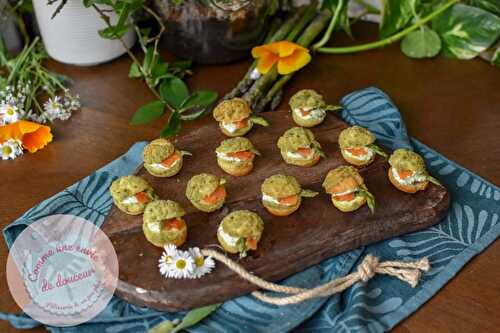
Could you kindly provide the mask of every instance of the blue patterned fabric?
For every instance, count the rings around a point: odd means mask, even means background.
[[[358,283],[340,295],[308,301],[302,304],[280,307],[264,304],[249,296],[240,297],[226,302],[211,316],[187,331],[195,333],[216,332],[309,332],[381,332],[389,330],[428,300],[473,257],[498,238],[500,231],[498,220],[500,212],[500,189],[476,175],[454,163],[419,142],[408,137],[405,125],[397,109],[386,94],[374,87],[351,93],[342,99],[342,117],[348,122],[366,127],[375,133],[379,142],[391,149],[402,147],[412,148],[425,158],[428,168],[451,192],[452,202],[450,211],[440,224],[418,232],[395,238],[336,256],[287,279],[282,283],[296,286],[311,287],[351,272],[368,252],[385,260],[398,259],[416,259],[427,256],[432,264],[432,270],[424,275],[420,284],[415,289],[398,280],[385,276],[377,276],[367,283]],[[141,162],[141,152],[145,143],[137,143],[124,155],[93,174],[33,208],[12,224],[4,229],[4,236],[9,247],[26,225],[44,216],[59,213],[72,214],[84,217],[101,225],[112,204],[107,189],[114,178],[133,172]],[[136,333],[146,331],[163,320],[179,318],[184,313],[163,313],[129,304],[115,296],[106,309],[90,322],[71,328],[46,327],[51,331],[63,333],[118,332]],[[15,327],[27,329],[40,324],[25,315],[0,313],[0,319],[9,320]]]

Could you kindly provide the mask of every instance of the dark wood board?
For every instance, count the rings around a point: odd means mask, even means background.
[[[248,136],[263,156],[256,158],[254,171],[246,177],[233,177],[224,173],[216,164],[215,148],[225,138],[214,121],[179,138],[176,142],[178,148],[192,152],[193,157],[186,157],[182,171],[174,178],[157,178],[150,175],[142,167],[136,172],[149,181],[161,198],[175,200],[185,208],[188,227],[188,241],[183,247],[204,247],[217,244],[216,231],[220,221],[229,212],[239,209],[249,209],[258,213],[265,222],[265,230],[258,249],[240,262],[245,268],[270,281],[277,281],[318,263],[327,258],[358,247],[425,228],[437,223],[444,217],[449,206],[450,198],[446,189],[431,184],[426,191],[411,195],[396,190],[389,182],[387,176],[388,162],[378,156],[372,165],[359,169],[368,188],[375,196],[377,203],[376,213],[371,215],[366,205],[353,213],[342,213],[331,204],[330,197],[323,191],[321,184],[328,171],[345,163],[340,154],[337,142],[339,132],[348,125],[335,116],[329,116],[323,124],[312,129],[328,157],[312,168],[302,168],[288,165],[283,162],[276,144],[278,137],[287,129],[294,126],[290,113],[284,110],[264,114],[271,124],[267,129],[256,125]],[[198,280],[176,280],[163,278],[156,267],[162,250],[148,243],[142,233],[142,216],[128,216],[114,207],[110,213],[103,227],[115,246],[119,262],[120,272],[117,295],[137,305],[145,305],[159,310],[170,311],[183,310],[224,301],[250,292],[257,289],[240,278],[222,264],[218,263],[214,271]],[[260,185],[264,179],[275,173],[286,173],[295,176],[303,186],[321,192],[316,198],[305,199],[300,209],[289,217],[273,217],[260,204]],[[209,214],[199,212],[192,206],[184,195],[186,183],[192,176],[202,172],[208,172],[224,177],[228,182],[227,186],[228,196],[225,206],[219,211]]]

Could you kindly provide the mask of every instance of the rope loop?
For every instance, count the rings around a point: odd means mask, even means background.
[[[271,296],[258,291],[253,292],[252,295],[261,301],[272,304],[281,306],[300,303],[313,298],[324,297],[339,293],[347,289],[351,286],[360,281],[367,282],[377,274],[383,274],[392,276],[408,283],[411,287],[415,287],[421,278],[422,272],[426,272],[430,270],[430,264],[427,258],[423,258],[417,261],[411,262],[393,261],[379,262],[378,258],[370,254],[366,256],[358,267],[356,272],[315,287],[310,289],[290,286],[284,286],[267,281],[249,272],[242,266],[225,255],[217,251],[210,249],[203,249],[201,254],[211,257],[225,265],[243,279],[262,289],[289,295],[285,296]]]

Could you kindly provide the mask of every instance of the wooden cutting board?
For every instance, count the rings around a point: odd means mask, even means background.
[[[353,213],[343,213],[335,208],[320,185],[329,170],[346,163],[340,155],[337,139],[340,131],[348,126],[336,116],[328,116],[324,123],[312,129],[328,157],[312,168],[302,168],[284,164],[276,144],[277,139],[286,129],[295,126],[289,112],[283,110],[264,114],[271,124],[268,128],[256,126],[247,136],[263,155],[256,158],[254,171],[246,177],[233,177],[226,174],[217,166],[215,149],[225,137],[219,130],[216,121],[180,137],[175,144],[180,149],[190,151],[194,156],[186,157],[182,171],[174,178],[157,178],[150,175],[141,167],[136,173],[148,180],[160,198],[178,201],[187,211],[188,240],[183,248],[194,247],[203,248],[217,244],[216,231],[222,218],[233,210],[248,209],[258,213],[265,222],[265,229],[257,251],[252,251],[240,263],[248,270],[269,281],[278,281],[334,255],[372,243],[425,228],[437,223],[444,217],[449,206],[450,198],[446,189],[431,184],[426,191],[411,195],[396,190],[389,182],[387,176],[388,162],[379,156],[370,166],[359,169],[368,188],[375,196],[377,203],[376,214],[371,215],[366,205]],[[102,228],[112,240],[117,253],[120,269],[117,295],[132,303],[166,311],[184,310],[224,301],[254,291],[255,287],[241,279],[221,263],[217,263],[214,272],[196,280],[182,280],[164,279],[156,266],[163,250],[148,243],[142,232],[142,216],[125,215],[114,206]],[[260,203],[260,186],[264,179],[276,173],[285,173],[295,176],[304,187],[318,191],[320,195],[311,199],[304,199],[301,208],[289,217],[275,217],[269,214]],[[187,181],[194,175],[203,172],[212,173],[226,178],[228,195],[225,206],[219,211],[209,214],[197,211],[189,202],[184,194]]]

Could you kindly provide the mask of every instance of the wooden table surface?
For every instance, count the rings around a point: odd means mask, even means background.
[[[453,60],[442,57],[431,60],[410,60],[399,51],[399,44],[384,49],[344,56],[316,55],[312,63],[298,73],[286,89],[284,97],[287,101],[291,94],[301,88],[313,88],[325,94],[328,102],[334,103],[349,92],[369,86],[376,86],[388,93],[403,114],[410,134],[436,150],[495,184],[500,185],[500,70],[481,60],[465,61]],[[139,106],[154,98],[141,82],[128,79],[129,59],[125,56],[108,64],[85,68],[50,63],[51,68],[69,76],[74,80],[73,88],[81,97],[84,107],[67,122],[57,122],[53,128],[55,139],[47,148],[35,154],[27,154],[13,161],[0,162],[0,173],[3,183],[0,189],[0,227],[4,227],[37,203],[53,195],[121,155],[136,141],[153,139],[159,132],[165,119],[148,126],[133,127],[128,124],[130,117]],[[498,332],[500,325],[500,242],[497,241],[466,265],[462,271],[424,306],[396,327],[395,332]],[[249,65],[249,61],[225,66],[197,66],[188,83],[192,89],[213,89],[224,95],[241,77]],[[19,312],[8,290],[4,268],[0,272],[0,311]],[[356,26],[354,32],[358,43],[374,39],[377,31],[373,25],[363,23]],[[185,126],[185,132],[210,122],[210,116]],[[6,266],[7,248],[4,242],[0,242],[0,266]],[[16,332],[5,322],[0,322],[0,332]],[[341,44],[354,43],[340,35],[335,43]],[[42,327],[31,332],[46,332]]]

